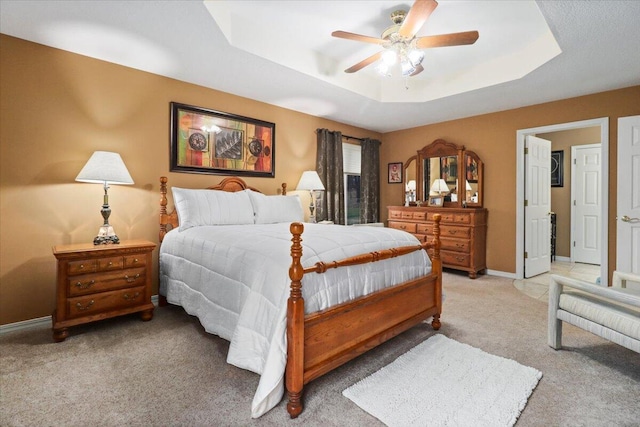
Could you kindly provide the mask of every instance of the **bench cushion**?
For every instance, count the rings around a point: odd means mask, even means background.
[[[559,308],[606,327],[638,340],[640,340],[640,311],[633,307],[612,302],[605,299],[581,292],[569,291],[561,294],[559,300]]]

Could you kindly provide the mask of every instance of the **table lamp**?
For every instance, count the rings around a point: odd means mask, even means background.
[[[304,171],[296,188],[297,191],[308,190],[310,193],[310,197],[311,199],[309,208],[310,210],[309,222],[316,222],[314,213],[315,209],[314,191],[319,190],[324,190],[325,188],[317,172],[315,171]]]
[[[104,222],[100,228],[98,234],[93,241],[94,245],[107,244],[119,244],[119,239],[108,221],[111,211],[108,201],[108,192],[109,184],[119,184],[130,185],[134,183],[122,159],[118,153],[101,151],[95,151],[79,173],[75,180],[79,182],[94,183],[99,183],[104,185],[104,197],[101,212]]]
[[[450,192],[450,190],[445,180],[443,179],[435,179],[430,189],[431,193],[436,193],[441,196]]]

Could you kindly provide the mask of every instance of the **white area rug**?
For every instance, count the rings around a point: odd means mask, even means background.
[[[399,357],[395,361],[343,391],[343,395],[350,399],[363,409],[389,426],[513,426],[543,374],[534,368],[524,366],[512,360],[496,356],[438,334],[430,338]]]

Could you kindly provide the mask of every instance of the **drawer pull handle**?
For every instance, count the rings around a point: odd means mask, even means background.
[[[133,262],[136,263],[140,262],[139,261],[136,257]]]
[[[140,274],[138,273],[132,278],[127,275],[125,275],[125,280],[126,278],[127,283],[133,283],[136,279],[140,277]]]
[[[128,294],[124,294],[123,297],[126,300],[133,300],[137,299],[140,295],[140,294],[141,293],[137,292],[132,296],[131,296]]]
[[[91,286],[95,284],[95,280],[90,280],[89,282],[83,283],[79,281],[75,284],[76,287],[80,289],[87,289],[91,287]]]
[[[457,230],[448,230],[449,234],[453,235],[457,234]]]
[[[407,226],[403,225],[399,227],[404,230],[407,228],[405,227]]]
[[[87,310],[88,309],[94,304],[94,300],[92,300],[85,306],[84,306],[80,303],[79,302],[76,304],[76,308],[81,311]]]
[[[457,243],[456,242],[456,247],[458,248],[462,248],[461,249],[465,246],[463,244]]]
[[[109,261],[108,266],[112,266],[113,264],[113,262],[111,261]]]
[[[84,269],[84,264],[81,264],[79,267],[79,269]]]
[[[465,260],[465,258],[460,256],[456,256],[456,260],[460,261],[461,262]]]

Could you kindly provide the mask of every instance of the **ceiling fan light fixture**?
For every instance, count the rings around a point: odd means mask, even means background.
[[[407,77],[412,75],[416,70],[415,66],[414,66],[410,60],[403,60],[401,63],[401,68],[403,77]]]
[[[386,49],[382,54],[382,61],[389,67],[397,63],[397,53],[392,49]]]
[[[409,51],[407,56],[409,61],[410,61],[413,66],[416,67],[421,64],[424,58],[424,54],[421,50],[417,49],[414,48]]]
[[[376,67],[377,72],[383,76],[388,77],[386,76],[390,76],[389,70],[389,66],[383,61],[381,61]]]

